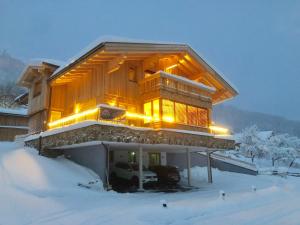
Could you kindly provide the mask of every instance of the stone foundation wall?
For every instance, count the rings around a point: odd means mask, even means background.
[[[41,144],[41,154],[49,149],[57,147],[93,141],[102,141],[117,142],[130,143],[153,144],[164,144],[188,146],[205,147],[215,149],[233,149],[235,142],[231,140],[216,138],[212,136],[190,134],[171,131],[161,130],[158,131],[152,130],[133,129],[128,127],[122,127],[99,124],[92,125],[64,132],[42,137]],[[39,149],[40,147],[40,142],[38,138],[33,140],[25,141],[25,145]]]

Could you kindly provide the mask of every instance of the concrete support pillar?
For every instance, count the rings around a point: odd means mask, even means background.
[[[105,149],[106,149],[106,178],[107,178],[106,182],[107,186],[107,190],[111,190],[112,188],[109,181],[110,179],[110,145],[107,145]]]
[[[187,167],[188,184],[190,187],[191,185],[191,160],[190,155],[190,151],[187,147],[186,151]]]
[[[139,146],[139,186],[138,190],[140,191],[144,191],[143,186],[143,150],[142,146]]]
[[[205,153],[207,154],[207,165],[208,179],[208,183],[212,183],[212,177],[211,162],[210,154],[212,154],[210,152]]]

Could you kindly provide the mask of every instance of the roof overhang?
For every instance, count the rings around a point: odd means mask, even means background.
[[[23,71],[17,81],[17,85],[29,88],[32,84],[33,80],[37,79],[35,78],[41,75],[41,72],[47,70],[47,72],[49,75],[53,73],[59,66],[49,62],[45,61],[40,61],[42,62],[37,62],[28,64]]]
[[[212,66],[210,65],[199,55],[189,46],[185,44],[169,43],[142,42],[138,42],[104,41],[105,42],[100,42],[87,49],[86,49],[77,56],[72,59],[66,64],[62,66],[58,69],[50,76],[48,80],[50,81],[54,80],[67,73],[73,69],[87,62],[91,58],[101,54],[118,54],[125,57],[135,54],[137,55],[154,54],[179,54],[186,55],[198,64],[199,68],[205,68],[205,75],[209,80],[213,86],[217,86],[217,90],[213,99],[213,104],[216,104],[232,98],[238,95],[238,91],[234,87],[225,77]]]

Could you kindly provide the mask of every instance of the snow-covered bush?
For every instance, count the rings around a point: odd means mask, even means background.
[[[239,141],[240,141],[241,145],[240,146],[240,150],[245,156],[250,157],[253,163],[255,157],[263,157],[265,154],[266,148],[265,148],[263,140],[261,139],[259,135],[259,131],[256,125],[251,126],[243,130],[242,134]]]
[[[258,127],[254,125],[243,130],[243,132],[239,135],[237,140],[240,144],[239,151],[243,156],[250,158],[253,163],[255,159],[261,158],[271,160],[273,168],[277,164],[283,164],[286,166],[291,167],[296,159],[300,157],[300,139],[296,137],[291,136],[287,134],[275,134],[272,132],[262,132],[257,128]]]

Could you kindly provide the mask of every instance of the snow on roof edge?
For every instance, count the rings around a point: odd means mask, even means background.
[[[191,80],[181,76],[168,73],[167,73],[163,71],[159,71],[156,73],[161,73],[172,78],[185,82],[192,85],[196,86],[200,88],[205,89],[211,92],[215,92],[217,90],[213,87],[212,87],[205,85],[202,83]]]
[[[213,70],[230,86],[237,94],[239,94],[239,90],[237,88],[219,69],[200,53],[199,52],[198,50],[197,53],[191,45],[190,46],[191,50],[199,57]]]
[[[185,45],[187,44],[175,42],[157,41],[150,40],[136,39],[122,37],[106,35],[107,36],[101,36],[89,44],[84,48],[72,57],[68,59],[66,63],[56,70],[50,77],[50,78],[55,76],[64,69],[81,58],[83,56],[88,53],[102,44],[107,43],[129,43],[134,44],[132,43],[141,44],[151,44],[172,45]]]
[[[20,115],[27,116],[27,109],[25,108],[4,108],[0,107],[0,114],[5,114]]]

